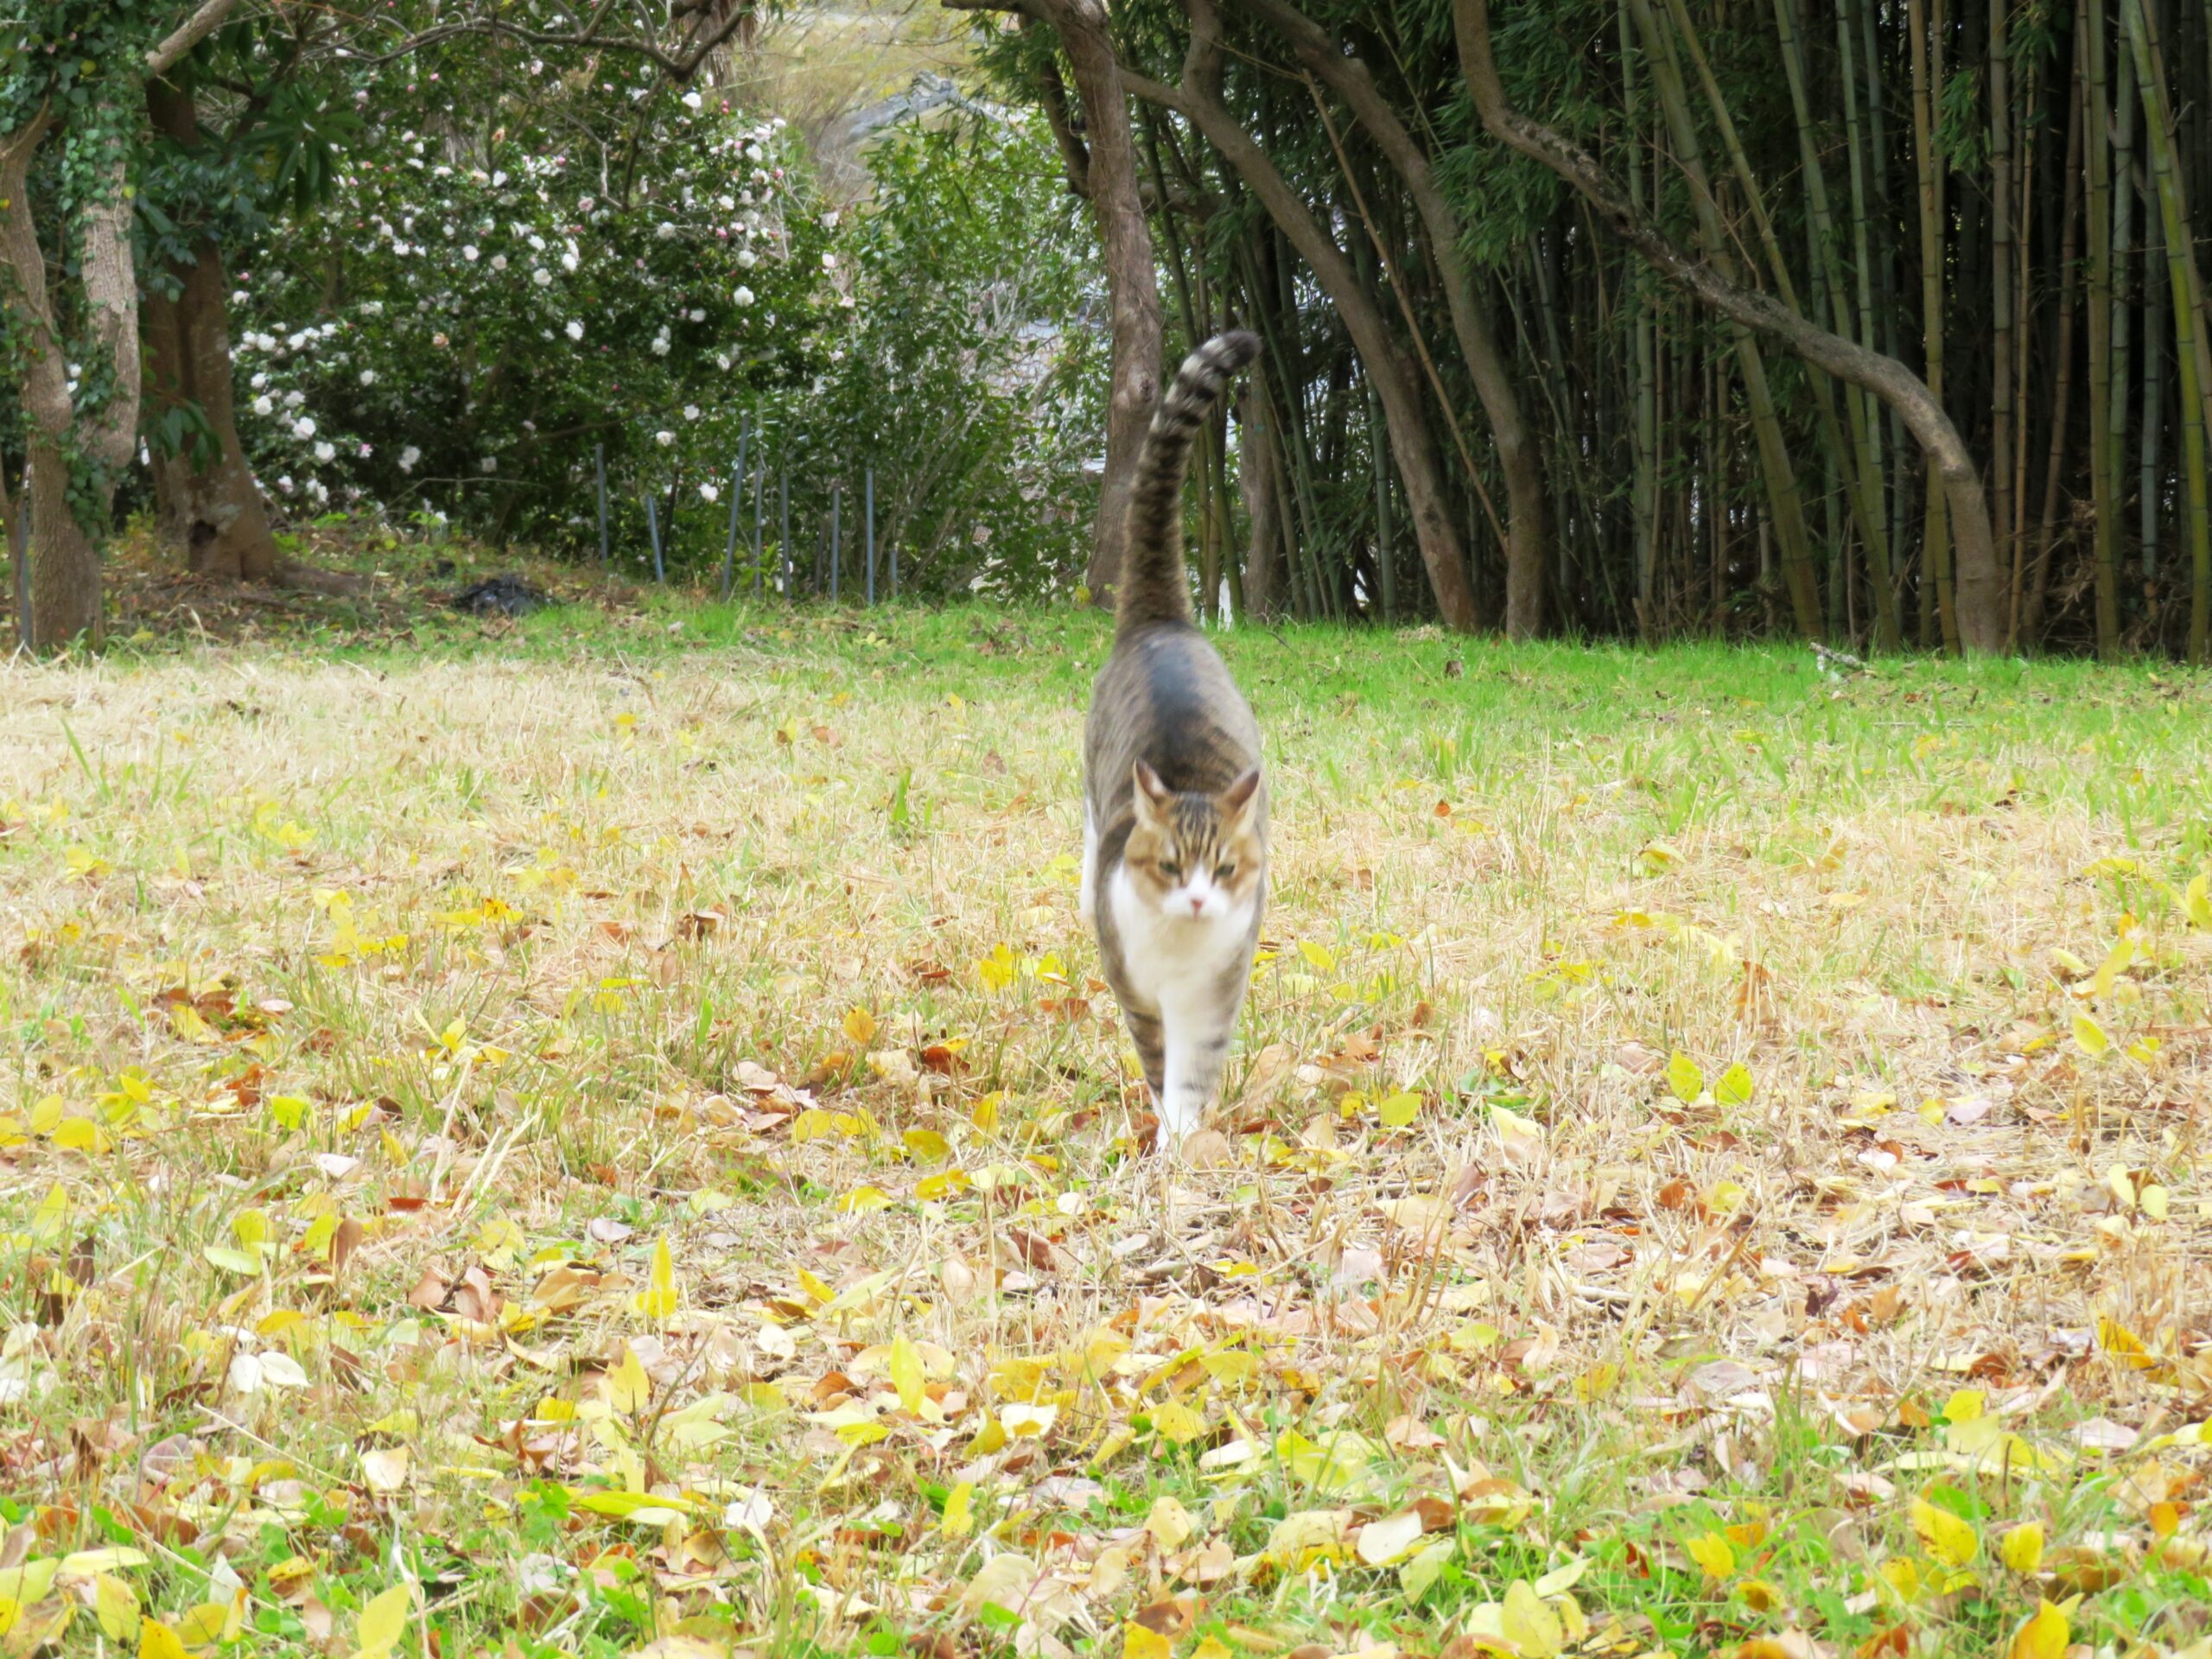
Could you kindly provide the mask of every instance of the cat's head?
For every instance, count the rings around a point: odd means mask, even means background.
[[[1173,792],[1147,763],[1140,760],[1135,766],[1135,823],[1122,859],[1137,896],[1171,919],[1212,923],[1243,920],[1257,893],[1264,857],[1258,810],[1261,773],[1249,768],[1218,794]]]

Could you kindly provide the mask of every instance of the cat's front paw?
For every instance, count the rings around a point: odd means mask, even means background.
[[[1195,1133],[1201,1127],[1205,1103],[1205,1096],[1171,1091],[1167,1097],[1160,1103],[1160,1115],[1155,1141],[1156,1149],[1164,1154],[1174,1150],[1184,1139]]]

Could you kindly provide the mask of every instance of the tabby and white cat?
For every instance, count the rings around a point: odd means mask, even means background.
[[[1095,683],[1084,743],[1085,839],[1081,907],[1097,933],[1104,974],[1119,1002],[1158,1108],[1160,1145],[1165,1149],[1197,1128],[1225,1062],[1257,945],[1266,887],[1268,812],[1256,721],[1218,655],[1192,622],[1181,533],[1181,493],[1192,439],[1229,380],[1259,349],[1253,334],[1230,332],[1206,342],[1184,362],[1150,426],[1134,482],[1113,650]]]

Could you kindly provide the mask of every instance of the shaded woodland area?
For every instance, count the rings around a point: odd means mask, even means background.
[[[1196,467],[1194,550],[1208,602],[1264,613],[1637,637],[1777,632],[1887,647],[2205,653],[2212,594],[2204,455],[2212,378],[2199,238],[2212,180],[2212,9],[2190,0],[2088,0],[2082,6],[1864,0],[1560,0],[1309,6],[1286,0],[1192,0],[1105,9],[1095,0],[1020,0],[986,50],[999,79],[1051,116],[1072,187],[1094,207],[1109,278],[1116,353],[1108,495],[1139,440],[1163,356],[1232,321],[1264,336],[1260,371]],[[1091,573],[1104,586],[1116,556],[1109,500]]]

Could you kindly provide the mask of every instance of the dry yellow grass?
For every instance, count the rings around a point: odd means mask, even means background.
[[[79,1560],[13,1612],[18,1630],[93,1652],[104,1576],[181,1637],[352,1654],[404,1602],[405,1643],[545,1653],[854,1651],[918,1633],[940,1651],[1327,1650],[1711,1651],[1762,1637],[1786,1650],[1988,1651],[2049,1597],[2082,1639],[2177,1653],[2204,1636],[2200,1420],[2212,1389],[2212,1202],[2201,1177],[2207,1093],[2206,688],[2075,669],[1898,669],[1836,684],[1788,654],[1586,655],[1312,633],[1233,641],[1274,767],[1277,887],[1230,1105],[1182,1166],[1135,1153],[1140,1095],[1074,912],[1080,689],[1103,643],[1090,618],[997,613],[852,620],[669,614],[620,630],[568,613],[501,647],[341,662],[262,650],[0,671],[0,931],[10,1077],[0,1170],[10,1245],[0,1468],[19,1560],[126,1545],[147,1559]]]

